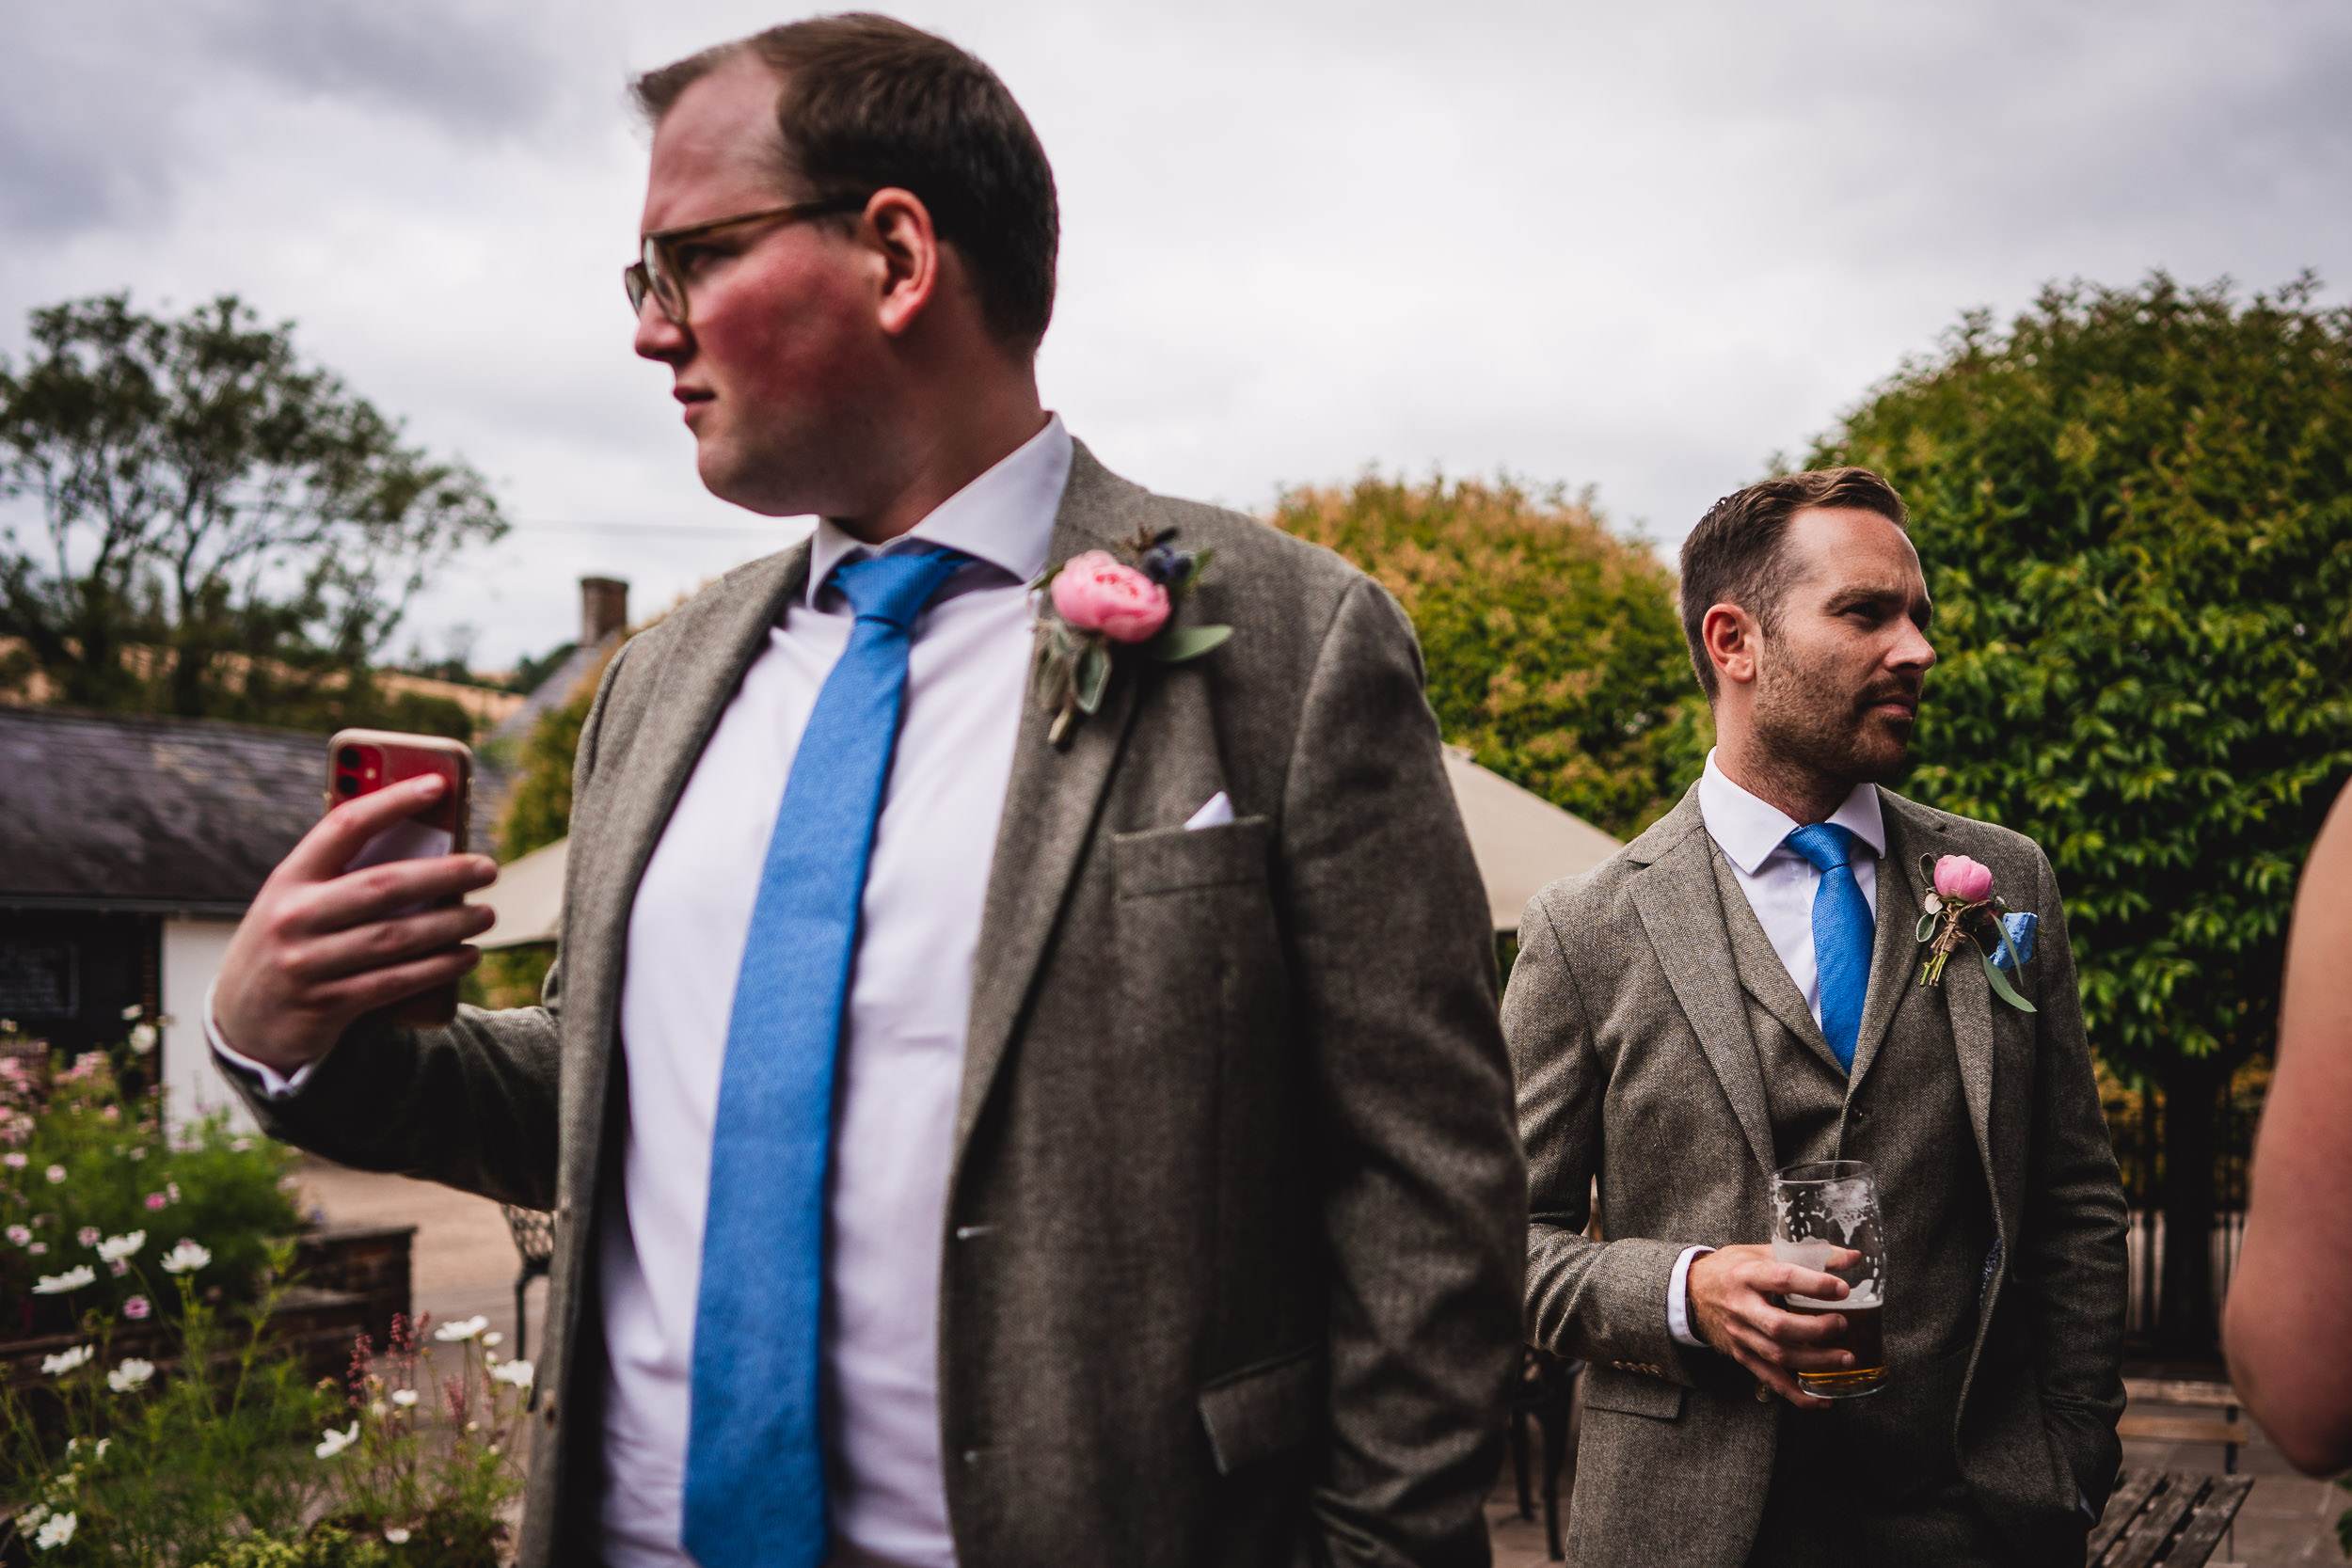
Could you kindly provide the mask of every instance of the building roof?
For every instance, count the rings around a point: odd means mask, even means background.
[[[0,707],[0,907],[60,907],[230,914],[243,911],[269,873],[321,814],[326,736],[212,721],[93,713],[50,708]]]

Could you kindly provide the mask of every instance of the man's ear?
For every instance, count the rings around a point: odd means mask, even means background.
[[[941,286],[942,258],[940,245],[928,207],[913,192],[887,186],[869,198],[862,225],[882,264],[879,324],[886,335],[897,337],[909,330],[930,304]]]
[[[1760,647],[1760,628],[1745,610],[1735,604],[1721,602],[1710,606],[1702,621],[1701,642],[1716,672],[1719,681],[1745,687],[1756,679]]]

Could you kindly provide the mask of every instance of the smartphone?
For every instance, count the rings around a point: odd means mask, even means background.
[[[373,837],[345,867],[346,871],[400,860],[431,858],[467,851],[473,760],[469,747],[448,737],[348,728],[334,735],[328,741],[326,810],[405,780],[437,773],[448,783],[441,798],[426,810],[396,823]],[[458,987],[453,983],[423,991],[383,1009],[381,1015],[398,1023],[441,1027],[454,1020]],[[442,900],[444,908],[462,903],[462,895]]]

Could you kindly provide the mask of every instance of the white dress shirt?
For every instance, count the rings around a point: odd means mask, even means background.
[[[972,555],[914,626],[899,736],[872,846],[838,1064],[825,1266],[824,1419],[836,1565],[954,1568],[941,1460],[936,1357],[942,1231],[981,912],[1026,689],[1032,641],[1026,586],[1045,566],[1073,444],[1057,416],[1040,434],[944,503],[882,554],[929,543]],[[854,618],[828,573],[867,547],[822,520],[813,539],[808,591],[788,607],[720,720],[648,863],[632,906],[620,1010],[628,1090],[628,1135],[599,1237],[598,1269],[607,1354],[603,1556],[610,1568],[693,1568],[680,1543],[701,1252],[715,1115],[736,984],[764,862],[793,757],[819,690],[847,642]],[[215,1048],[280,1095],[300,1086],[308,1068],[287,1080],[230,1051],[214,1029]]]
[[[1073,451],[1058,418],[1038,436],[938,508],[900,543],[948,546],[974,556],[915,625],[901,729],[871,852],[839,1057],[825,1275],[825,1425],[836,1556],[849,1562],[953,1568],[943,1474],[936,1361],[942,1227],[981,912],[1025,692],[1032,637],[1025,585],[1043,569]],[[833,567],[865,548],[827,521],[814,537],[807,595],[792,604],[723,716],[647,866],[631,912],[620,1028],[628,1069],[628,1138],[619,1171],[622,1202],[606,1202],[598,1264],[607,1352],[605,1554],[611,1568],[686,1568],[679,1543],[702,1239],[715,1112],[736,983],[770,838],[802,731],[854,623],[845,599],[821,586]]]
[[[1723,773],[1711,750],[1698,787],[1702,817],[1708,832],[1724,853],[1754,913],[1818,1024],[1821,1017],[1820,985],[1812,932],[1812,908],[1821,873],[1785,841],[1801,825]],[[1850,867],[1875,918],[1877,864],[1885,852],[1885,830],[1876,786],[1858,784],[1827,822],[1849,830],[1856,840]],[[1692,1259],[1712,1248],[1692,1246],[1678,1256],[1669,1283],[1667,1312],[1670,1331],[1679,1343],[1703,1348],[1688,1312],[1688,1272]]]

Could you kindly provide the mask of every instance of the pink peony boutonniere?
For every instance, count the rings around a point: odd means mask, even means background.
[[[2009,915],[2005,903],[1994,894],[1994,877],[1990,868],[1968,857],[1953,855],[1932,860],[1923,854],[1921,867],[1932,889],[1923,900],[1923,912],[1916,928],[1916,942],[1930,949],[1919,974],[1922,987],[1940,987],[1949,956],[1966,940],[1980,960],[1992,990],[2013,1007],[2030,1014],[2038,1009],[2017,991],[1985,946],[1990,941],[2012,971],[2022,975],[2023,964],[2012,932],[2018,925],[2030,933],[2033,917]]]
[[[1160,663],[1178,663],[1208,653],[1232,635],[1228,626],[1179,626],[1170,624],[1175,605],[1193,593],[1215,552],[1184,552],[1170,546],[1175,530],[1141,533],[1131,545],[1132,563],[1103,550],[1086,551],[1051,569],[1033,585],[1032,605],[1039,629],[1032,681],[1041,704],[1056,715],[1047,737],[1054,745],[1063,745],[1080,718],[1096,712],[1108,689],[1117,648],[1132,648]]]

